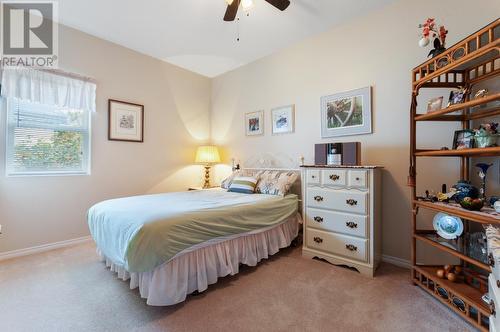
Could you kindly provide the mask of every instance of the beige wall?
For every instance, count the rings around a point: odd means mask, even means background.
[[[215,142],[226,147],[228,157],[240,159],[243,164],[254,156],[264,153],[286,155],[296,161],[302,154],[308,164],[313,162],[313,147],[315,143],[335,141],[361,141],[363,148],[362,155],[363,163],[383,165],[385,169],[383,181],[383,254],[408,259],[410,246],[409,207],[409,189],[406,185],[409,161],[409,111],[411,87],[411,69],[425,60],[428,49],[419,48],[417,44],[419,37],[418,24],[431,15],[449,29],[449,46],[497,18],[500,13],[500,4],[499,0],[458,1],[404,0],[338,27],[236,70],[215,78],[212,84],[212,136]],[[320,97],[366,86],[373,86],[373,134],[329,139],[320,139]],[[441,183],[454,184],[458,178],[457,162],[432,159],[419,162],[419,190],[432,189],[438,190]],[[290,135],[272,136],[270,125],[270,108],[293,103],[296,105],[296,132]],[[455,127],[451,125],[428,124],[419,133],[420,147],[433,147],[450,146]],[[244,122],[244,113],[265,109],[265,135],[260,137],[245,137]],[[428,93],[421,96],[420,103],[425,108],[425,101],[433,95]],[[440,91],[432,94],[446,95],[448,91]]]
[[[425,59],[427,49],[417,48],[418,24],[429,15],[435,16],[450,29],[449,45],[498,17],[500,4],[497,0],[465,1],[417,1],[404,0],[212,80],[203,77],[72,29],[60,27],[60,65],[64,70],[90,76],[97,80],[97,113],[92,115],[92,172],[90,176],[6,178],[4,167],[4,111],[0,123],[0,221],[4,235],[0,235],[0,253],[89,235],[85,215],[89,206],[103,199],[137,194],[181,190],[201,182],[202,168],[192,165],[195,146],[211,138],[224,147],[227,159],[233,157],[245,162],[263,154],[286,157],[297,161],[302,154],[310,164],[313,159],[313,143],[334,141],[320,139],[320,113],[319,104],[321,96],[371,85],[373,89],[373,122],[374,134],[341,138],[337,141],[361,141],[363,145],[363,163],[385,165],[383,188],[384,238],[383,249],[385,254],[403,258],[409,258],[409,189],[405,186],[408,166],[410,69]],[[145,104],[145,140],[144,144],[107,141],[107,98],[119,99]],[[437,163],[427,161],[419,164],[421,189],[428,188],[438,189],[441,182],[454,183],[458,175],[456,164],[450,161]],[[270,108],[292,103],[296,104],[296,134],[276,136],[270,135]],[[423,147],[450,145],[453,126],[431,125],[434,130],[422,130],[420,137]],[[264,136],[247,138],[244,134],[244,113],[265,108],[266,132]],[[215,178],[222,178],[228,171],[228,167],[217,167]],[[423,106],[431,94],[423,94],[421,100]],[[443,91],[434,94],[447,94]]]
[[[86,221],[86,211],[94,203],[109,198],[151,192],[185,190],[187,186],[201,183],[202,170],[197,166],[189,166],[194,159],[195,146],[209,139],[209,119],[211,83],[209,79],[155,59],[66,27],[60,27],[60,67],[67,71],[78,73],[95,78],[97,82],[97,112],[92,115],[92,172],[91,176],[41,177],[5,177],[4,162],[4,122],[2,117],[0,137],[0,223],[4,234],[0,235],[0,253],[84,236],[89,235]],[[145,140],[144,144],[107,141],[107,98],[123,100],[145,105]],[[2,108],[2,116],[6,115]]]

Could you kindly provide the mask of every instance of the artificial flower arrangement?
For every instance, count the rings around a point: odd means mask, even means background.
[[[478,129],[474,130],[475,134],[475,140],[478,148],[482,148],[496,146],[497,139],[499,135],[498,132],[498,123],[492,122],[491,123],[481,124]]]
[[[446,50],[445,46],[446,38],[448,31],[442,24],[438,29],[434,18],[428,18],[424,23],[419,25],[422,30],[422,37],[419,42],[419,47],[426,47],[429,43],[431,38],[434,38],[433,43],[434,49],[429,52],[428,56],[434,57]]]

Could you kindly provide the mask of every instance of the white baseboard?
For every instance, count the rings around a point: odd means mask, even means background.
[[[411,268],[411,264],[409,260],[402,259],[397,257],[386,255],[382,255],[382,261],[385,262],[404,268],[409,269]]]
[[[30,255],[70,246],[87,242],[91,240],[91,236],[86,236],[78,238],[67,240],[33,247],[21,249],[0,253],[0,261]]]

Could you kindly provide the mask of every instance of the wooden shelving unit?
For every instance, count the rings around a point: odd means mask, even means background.
[[[437,236],[434,231],[418,229],[416,220],[420,208],[436,212],[442,212],[462,218],[468,223],[473,222],[485,224],[500,224],[500,215],[490,208],[484,208],[479,212],[465,210],[457,204],[445,203],[436,203],[417,200],[417,160],[421,157],[455,157],[460,161],[461,179],[469,180],[471,157],[500,157],[500,147],[477,148],[456,150],[450,149],[417,149],[417,122],[436,121],[454,121],[462,123],[462,129],[470,129],[472,120],[500,115],[500,92],[494,91],[482,98],[474,98],[470,94],[476,84],[489,80],[497,80],[500,73],[500,18],[487,26],[464,39],[437,56],[412,69],[412,93],[410,135],[410,166],[408,183],[412,188],[412,209],[411,218],[412,230],[411,253],[413,283],[419,286],[445,304],[480,330],[487,331],[491,310],[481,298],[485,290],[463,280],[455,283],[436,277],[437,267],[421,265],[417,264],[416,245],[417,241],[448,253],[460,259],[463,266],[474,266],[488,274],[491,270],[487,262],[471,257],[465,245],[450,245]],[[417,98],[422,88],[456,88],[461,86],[467,87],[469,92],[465,102],[447,107],[431,113],[417,115]],[[468,227],[464,228],[463,243],[468,231]],[[460,301],[464,302],[464,307],[456,306]]]

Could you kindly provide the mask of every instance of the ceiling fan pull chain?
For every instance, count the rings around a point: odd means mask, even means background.
[[[241,18],[237,17],[237,40],[239,43],[240,39],[240,28],[239,30],[240,19]]]

